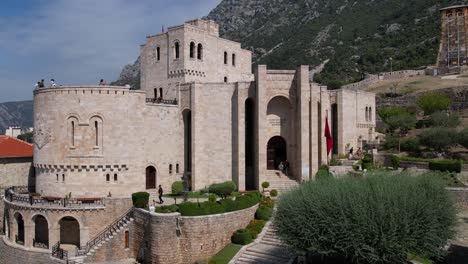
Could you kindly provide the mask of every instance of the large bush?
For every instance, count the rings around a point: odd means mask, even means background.
[[[450,98],[447,95],[441,94],[435,92],[431,92],[423,95],[419,97],[417,103],[419,107],[423,110],[425,115],[429,115],[438,111],[446,110],[451,106],[452,102]]]
[[[180,212],[182,216],[194,216],[207,215],[224,213],[225,211],[224,207],[219,203],[215,202],[191,203],[193,202],[185,202],[179,205],[179,212]]]
[[[438,151],[444,151],[457,144],[458,139],[457,141],[458,135],[454,129],[438,127],[439,128],[434,128],[428,129],[422,132],[419,136],[421,144]]]
[[[458,140],[460,145],[465,146],[463,147],[468,148],[468,128],[466,128],[461,131],[460,132],[458,138],[459,136],[459,140]]]
[[[435,112],[429,116],[429,118],[428,122],[430,126],[437,127],[456,127],[461,124],[461,119],[459,115],[455,114],[450,114],[443,112]]]
[[[414,152],[419,152],[420,148],[420,143],[418,138],[409,138],[407,139],[402,141],[401,144],[401,150],[405,151]]]
[[[181,181],[178,181],[174,182],[171,186],[171,193],[174,195],[181,195],[183,192],[183,183]]]
[[[257,236],[262,230],[266,222],[263,220],[251,220],[249,224],[246,228],[252,235],[252,236],[254,239],[258,237]]]
[[[434,170],[445,172],[453,172],[460,173],[462,165],[461,161],[455,160],[433,160],[429,162],[429,169]]]
[[[442,179],[432,174],[416,176],[405,174],[389,174],[382,173],[362,178],[346,178],[323,181],[310,181],[282,196],[273,222],[281,239],[296,250],[316,252],[325,255],[335,255],[349,257],[348,263],[404,263],[408,252],[427,257],[439,257],[448,239],[453,238],[456,218],[454,205],[450,193],[445,189]]]
[[[269,220],[272,214],[272,208],[270,208],[265,206],[261,206],[256,210],[255,215],[255,219],[267,221]]]
[[[320,168],[317,172],[315,176],[316,178],[316,180],[322,180],[332,178],[332,174],[330,173],[328,169],[324,168]]]
[[[215,184],[210,185],[209,190],[210,193],[214,193],[222,197],[225,197],[233,193],[237,188],[236,184],[234,182],[230,181],[226,181],[226,182]]]
[[[132,194],[132,198],[133,206],[137,208],[145,208],[148,206],[149,200],[149,193],[145,192],[138,192]]]
[[[245,245],[251,243],[253,239],[252,234],[246,229],[239,229],[232,235],[231,239],[232,243],[236,244]]]

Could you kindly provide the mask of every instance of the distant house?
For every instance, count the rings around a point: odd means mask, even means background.
[[[0,190],[10,186],[27,186],[35,182],[31,179],[34,177],[34,170],[32,165],[33,159],[33,145],[13,137],[2,135],[0,135]]]

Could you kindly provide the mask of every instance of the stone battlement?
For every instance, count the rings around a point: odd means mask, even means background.
[[[131,93],[144,93],[136,90],[130,90],[130,87],[120,86],[59,86],[54,88],[40,88],[34,90],[34,95],[49,93],[62,94],[102,94],[125,95]]]

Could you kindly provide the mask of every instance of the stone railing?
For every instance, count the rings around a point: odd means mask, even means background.
[[[27,192],[27,188],[23,187],[10,187],[5,190],[4,195],[4,199],[8,202],[18,205],[27,206],[46,209],[61,209],[65,208],[70,209],[78,209],[101,208],[105,208],[105,206],[102,198],[67,198],[40,196],[34,196],[31,194],[24,194]]]
[[[153,98],[146,98],[146,103],[161,104],[172,105],[176,105],[178,104],[177,99],[169,100],[165,99]]]

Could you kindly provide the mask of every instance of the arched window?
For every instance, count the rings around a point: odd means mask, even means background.
[[[99,134],[98,121],[96,121],[94,122],[95,126],[95,146],[99,146]]]
[[[372,121],[372,109],[373,108],[369,107],[369,112],[368,116],[369,114],[368,121]]]
[[[224,82],[227,83],[228,82],[228,78],[226,77],[224,77]]]
[[[228,53],[226,52],[224,52],[224,64],[226,64],[227,66],[228,62]]]
[[[56,180],[58,183],[59,179],[59,174],[56,174]]]
[[[65,176],[66,175],[62,174],[62,181],[65,182]]]
[[[159,99],[163,99],[163,88],[159,88],[159,90],[160,94]]]
[[[158,93],[157,88],[154,88],[154,97],[155,99],[159,96],[157,96]]]
[[[172,174],[172,171],[173,167],[171,163],[169,166],[169,174]]]
[[[157,47],[156,49],[156,53],[157,61],[160,61],[160,47]]]
[[[174,47],[174,51],[175,59],[179,59],[180,51],[180,46],[179,42],[175,42]]]
[[[365,110],[365,120],[368,121],[368,107],[366,107]]]
[[[110,174],[106,174],[106,181],[109,182],[110,180]]]
[[[236,66],[236,54],[232,54],[232,66]]]
[[[72,121],[71,124],[71,146],[74,147],[75,145],[75,139],[74,141],[75,135],[75,121]]]
[[[176,164],[176,173],[179,173],[179,164]]]
[[[117,174],[114,174],[114,181],[117,181],[118,179],[118,178]]]
[[[198,60],[202,60],[203,58],[203,47],[201,43],[199,43],[197,47],[197,58]]]
[[[129,231],[125,231],[125,248],[129,248]]]
[[[189,50],[190,56],[190,58],[195,58],[195,44],[196,43],[192,42],[191,41]]]

